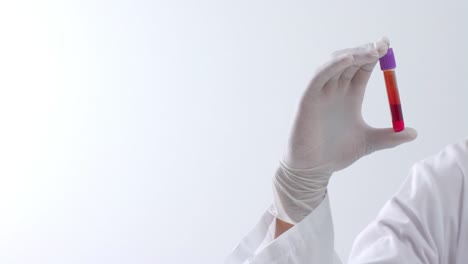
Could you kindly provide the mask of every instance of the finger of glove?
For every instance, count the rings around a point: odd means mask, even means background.
[[[374,60],[362,65],[361,66],[355,74],[352,79],[351,82],[357,86],[358,88],[363,89],[365,88],[371,75],[374,68],[378,61],[378,59],[386,54],[390,44],[388,38],[384,37],[379,40],[375,42],[374,41],[373,47],[374,45],[373,49],[377,52],[378,56]]]
[[[343,73],[340,78],[345,81],[351,81],[355,74],[360,68],[370,64],[375,63],[378,59],[379,54],[375,48],[369,46],[365,46],[354,50],[352,50],[350,54],[353,56],[354,62],[352,66],[347,68]]]
[[[407,127],[402,131],[398,132],[394,132],[393,128],[373,128],[369,131],[367,135],[368,146],[367,155],[375,151],[396,147],[397,146],[411,141],[417,138],[417,132],[414,128]]]
[[[354,65],[352,64],[347,67],[348,68],[343,69],[340,73],[338,73],[334,76],[323,86],[322,91],[328,94],[333,94],[337,91],[342,91],[342,92],[346,91],[346,85],[344,85],[340,79],[344,72],[354,68]]]
[[[339,92],[346,93],[349,89],[349,84],[358,70],[364,65],[374,62],[379,59],[379,55],[373,43],[370,43],[353,48],[346,49],[334,52],[334,55],[337,56],[347,54],[353,56],[353,65],[345,69],[341,75],[337,78],[333,78],[326,84],[325,88],[328,93],[332,93]]]
[[[334,77],[338,76],[339,77],[343,71],[353,63],[353,57],[348,54],[343,54],[341,55],[333,56],[331,60],[318,69],[315,75],[309,84],[308,91],[312,91],[317,92],[321,90],[328,81]]]
[[[377,41],[373,43],[375,48],[376,48],[379,54],[379,58],[383,57],[387,52],[390,45],[390,40],[386,37],[385,36],[383,37]]]
[[[364,66],[374,62],[378,60],[378,53],[375,48],[368,45],[366,45],[351,51],[354,59],[354,64],[346,69],[340,77],[340,85],[339,89],[344,93],[347,93],[351,88],[350,84],[356,73]]]

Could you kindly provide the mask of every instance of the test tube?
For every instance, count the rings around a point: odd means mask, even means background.
[[[383,72],[384,76],[389,103],[392,119],[393,128],[395,132],[398,132],[404,130],[404,123],[402,110],[395,72],[396,64],[394,53],[392,48],[389,48],[386,54],[380,60],[380,67]]]

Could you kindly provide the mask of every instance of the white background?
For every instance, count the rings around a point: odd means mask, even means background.
[[[265,1],[240,0],[232,1],[13,1],[1,0],[0,5],[0,263],[220,263],[245,233],[251,229],[271,201],[271,178],[285,144],[299,97],[317,66],[324,62],[332,51],[371,42],[385,35],[390,38],[397,57],[397,72],[406,124],[419,130],[419,138],[415,142],[366,157],[332,177],[330,192],[336,230],[336,247],[341,257],[346,258],[355,236],[376,214],[385,201],[394,193],[414,162],[436,152],[445,145],[468,135],[468,73],[467,1]],[[379,127],[390,127],[390,116],[381,72],[376,70],[367,89],[363,113],[370,124]]]

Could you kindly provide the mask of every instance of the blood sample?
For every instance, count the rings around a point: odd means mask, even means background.
[[[394,53],[392,48],[389,48],[387,54],[380,58],[380,66],[382,71],[383,71],[389,103],[392,118],[393,128],[395,132],[398,132],[404,130],[404,123],[402,110],[396,78],[395,70],[396,64]]]

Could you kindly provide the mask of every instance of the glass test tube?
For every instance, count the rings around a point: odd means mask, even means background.
[[[396,66],[396,63],[393,50],[392,48],[389,48],[387,54],[380,58],[380,66],[382,71],[383,71],[389,103],[392,118],[393,128],[395,132],[398,132],[404,130],[404,123],[402,110],[396,78],[395,70]]]

